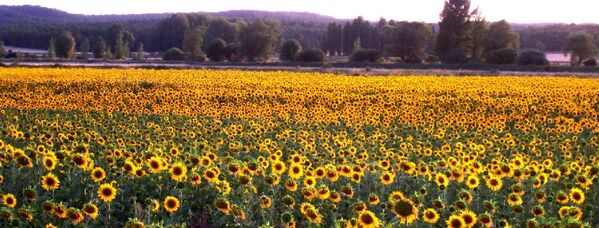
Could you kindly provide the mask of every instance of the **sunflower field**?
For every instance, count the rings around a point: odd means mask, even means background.
[[[7,227],[498,227],[599,227],[599,80],[595,78],[547,77],[350,76],[317,73],[205,70],[0,68],[0,226]]]

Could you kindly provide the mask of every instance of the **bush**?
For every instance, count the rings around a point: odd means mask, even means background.
[[[425,62],[430,64],[434,63],[438,63],[440,62],[440,58],[438,56],[434,55],[429,55],[425,58]]]
[[[422,58],[419,56],[415,54],[410,54],[405,60],[404,62],[406,63],[413,64],[422,64],[423,62]]]
[[[220,39],[213,39],[208,45],[206,52],[207,56],[211,61],[218,62],[225,60],[225,57],[227,53],[227,46],[224,40]]]
[[[360,62],[381,62],[383,57],[380,51],[373,49],[360,49],[353,53],[353,54],[350,58],[351,61]]]
[[[325,56],[324,52],[320,49],[307,49],[300,52],[297,57],[296,60],[300,62],[323,62],[325,57]]]
[[[597,60],[593,58],[589,59],[588,59],[583,62],[583,65],[586,66],[592,67],[593,66],[597,66],[598,64]]]
[[[295,40],[287,40],[283,45],[281,49],[280,58],[280,60],[285,61],[295,61],[296,58],[298,54],[301,50],[302,48],[299,42]]]
[[[245,58],[241,45],[238,43],[229,43],[226,47],[226,57],[229,62],[243,62],[243,61]]]
[[[519,53],[521,54],[517,57],[516,62],[519,65],[535,65],[544,66],[549,65],[549,62],[546,57],[544,53],[536,50],[529,50]]]
[[[168,49],[163,55],[163,60],[172,61],[180,61],[185,59],[185,53],[181,50],[178,48],[173,47],[173,48]]]
[[[463,64],[467,62],[468,62],[468,58],[463,50],[459,48],[455,48],[446,52],[442,59],[443,64],[444,63],[451,64]]]
[[[495,64],[513,64],[518,56],[518,52],[516,49],[510,48],[505,48],[503,49],[495,50],[488,53],[486,58],[486,62],[488,63]]]

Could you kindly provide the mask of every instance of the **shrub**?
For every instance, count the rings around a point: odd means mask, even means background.
[[[323,62],[325,57],[325,56],[324,52],[320,49],[307,49],[300,52],[297,57],[296,60],[302,62]]]
[[[434,55],[429,55],[425,58],[425,62],[430,64],[433,63],[438,63],[440,62],[440,58],[438,56]]]
[[[496,64],[513,64],[518,56],[518,53],[516,49],[510,48],[503,48],[505,49],[500,49],[492,51],[487,54],[486,61],[487,63]]]
[[[404,62],[406,63],[413,64],[422,64],[423,62],[422,58],[419,56],[415,54],[410,54],[405,60]]]
[[[185,54],[181,49],[173,47],[173,48],[168,49],[163,55],[163,60],[172,61],[180,61],[185,59]]]
[[[226,57],[229,62],[244,62],[242,61],[246,58],[245,57],[243,53],[241,45],[238,43],[228,43],[226,47]]]
[[[283,61],[295,61],[296,58],[298,54],[301,50],[302,48],[299,42],[295,40],[287,40],[283,45],[281,49],[280,58]]]
[[[225,60],[225,57],[227,53],[227,49],[226,51],[227,46],[224,40],[220,39],[213,39],[208,45],[206,52],[207,56],[211,61],[218,62]]]
[[[465,53],[462,49],[458,48],[454,48],[446,52],[442,59],[443,64],[444,63],[451,64],[463,64],[469,61]]]
[[[597,60],[593,58],[589,59],[588,59],[583,62],[583,65],[586,66],[592,67],[593,66],[597,66],[598,64]]]
[[[546,57],[544,53],[536,50],[527,50],[520,53],[515,62],[519,65],[535,65],[544,66],[549,65],[549,62]]]
[[[382,61],[382,57],[383,57],[380,51],[373,49],[360,49],[353,53],[353,54],[350,58],[351,61],[360,62],[378,62]]]

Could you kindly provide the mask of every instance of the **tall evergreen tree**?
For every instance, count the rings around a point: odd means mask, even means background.
[[[470,19],[471,15],[470,10],[470,0],[446,0],[445,3],[444,8],[440,15],[439,30],[436,42],[436,53],[440,56],[444,56],[446,52],[452,49],[460,49],[465,53],[469,52],[470,46]]]

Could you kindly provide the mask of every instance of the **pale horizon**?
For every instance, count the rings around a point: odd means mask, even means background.
[[[237,0],[211,1],[175,0],[167,1],[148,0],[143,2],[107,0],[103,1],[79,0],[60,0],[48,2],[47,0],[0,0],[0,5],[36,5],[60,10],[75,14],[97,15],[114,14],[176,13],[181,12],[216,12],[232,10],[290,11],[295,12],[310,12],[342,19],[350,19],[362,16],[369,21],[376,21],[382,17],[388,19],[414,21],[439,22],[439,14],[443,8],[444,0],[424,0],[416,2],[403,0],[390,1],[378,0],[372,0],[367,2],[350,0],[346,1],[334,0],[325,1],[307,0],[261,0],[257,1]],[[566,2],[535,0],[522,1],[514,0],[472,0],[472,9],[479,7],[484,17],[491,21],[496,21],[504,19],[512,23],[599,23],[599,18],[594,14],[599,7],[599,1],[589,0],[573,0]]]

